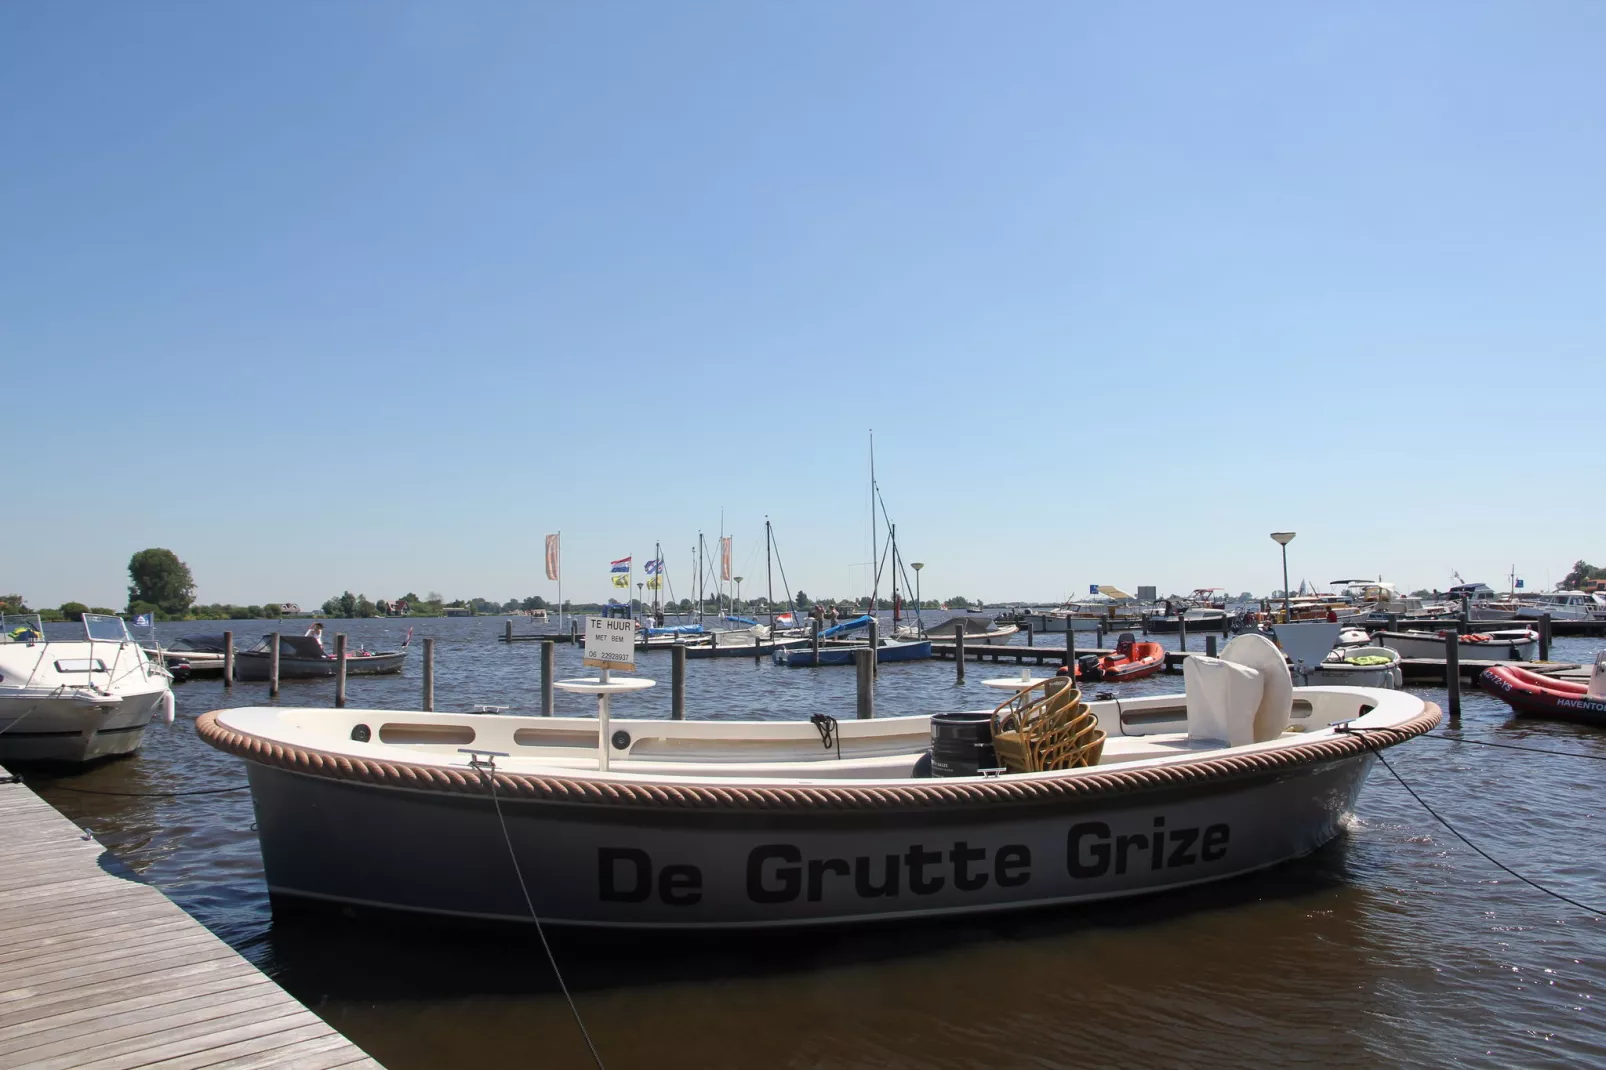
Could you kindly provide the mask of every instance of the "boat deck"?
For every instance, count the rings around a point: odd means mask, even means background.
[[[128,1070],[155,1065],[174,1070],[295,1067],[310,1070],[382,1067],[153,887],[117,877],[98,864],[103,848],[21,783],[0,783],[0,994],[0,1066],[50,1070]]]

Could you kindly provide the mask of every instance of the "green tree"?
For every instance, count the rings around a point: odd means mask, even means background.
[[[1562,580],[1560,584],[1560,589],[1573,589],[1581,587],[1588,581],[1606,578],[1606,568],[1597,568],[1580,559],[1576,561],[1571,570]]]
[[[262,619],[279,619],[281,615],[280,603],[271,603],[260,607],[261,611],[260,615]]]
[[[169,620],[169,615],[162,610],[160,606],[153,603],[142,601],[136,601],[130,603],[127,609],[128,614],[132,616],[150,613],[154,614],[157,620]]]
[[[519,607],[524,610],[536,610],[548,608],[543,598],[539,596],[530,596],[522,600]]]
[[[89,607],[81,602],[70,601],[61,605],[58,611],[65,621],[79,621],[81,614],[89,612]]]
[[[809,608],[812,604],[804,590],[800,589],[796,592],[795,601],[796,605],[804,609]]]
[[[969,605],[969,600],[963,596],[954,596],[944,603],[945,607],[949,609],[966,609]]]
[[[339,596],[325,601],[321,608],[324,615],[329,617],[350,618],[357,615],[357,609],[358,599],[349,590],[344,592]]]
[[[172,551],[160,548],[151,548],[135,553],[130,559],[128,570],[132,581],[128,591],[130,605],[136,602],[154,603],[170,616],[182,617],[193,603],[196,584],[190,570]]]
[[[0,595],[0,613],[24,613],[29,611],[22,596],[17,594]]]
[[[370,601],[365,594],[359,594],[353,608],[354,615],[360,618],[371,618],[377,615],[377,608],[374,602]]]

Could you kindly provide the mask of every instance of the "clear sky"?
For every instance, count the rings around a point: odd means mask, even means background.
[[[70,599],[121,606],[130,553],[168,546],[193,567],[202,601],[317,603],[335,593],[553,596],[541,569],[541,535],[563,530],[567,597],[604,597],[608,560],[663,544],[679,594],[697,531],[733,530],[746,594],[763,573],[763,517],[773,518],[791,583],[817,595],[867,592],[868,430],[905,557],[925,562],[925,595],[1047,600],[1100,583],[1265,590],[1282,585],[1272,529],[1298,530],[1289,555],[1295,581],[1380,574],[1406,587],[1448,585],[1452,569],[1500,587],[1512,564],[1533,588],[1558,579],[1575,558],[1605,559],[1600,390],[1606,334],[1606,5],[1598,3],[957,3],[934,0],[479,2],[92,3],[10,0],[0,13],[0,341],[8,437],[0,585],[46,607]]]

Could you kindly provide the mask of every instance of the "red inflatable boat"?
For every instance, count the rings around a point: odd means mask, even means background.
[[[1144,678],[1160,671],[1165,666],[1165,649],[1161,644],[1154,642],[1136,642],[1132,633],[1122,633],[1113,653],[1103,656],[1089,655],[1079,659],[1076,676],[1083,681],[1108,681],[1112,682]]]
[[[1540,675],[1515,666],[1501,665],[1484,670],[1479,679],[1480,687],[1487,692],[1506,701],[1518,715],[1550,718],[1606,726],[1606,699],[1589,697],[1589,687],[1582,683]]]

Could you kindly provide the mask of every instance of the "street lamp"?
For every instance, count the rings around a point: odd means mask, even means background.
[[[740,604],[740,588],[743,578],[740,576],[734,576],[734,582],[736,586],[736,602]],[[736,604],[733,603],[732,612],[736,613]]]
[[[1282,549],[1283,576],[1284,582],[1284,624],[1291,623],[1289,585],[1287,563],[1287,544],[1295,538],[1296,532],[1274,532],[1269,535],[1275,541],[1281,545]]]
[[[916,595],[916,607],[917,615],[922,606],[922,602],[920,594],[920,573],[924,566],[923,562],[912,562],[911,567],[916,571],[916,584],[917,588]]]

